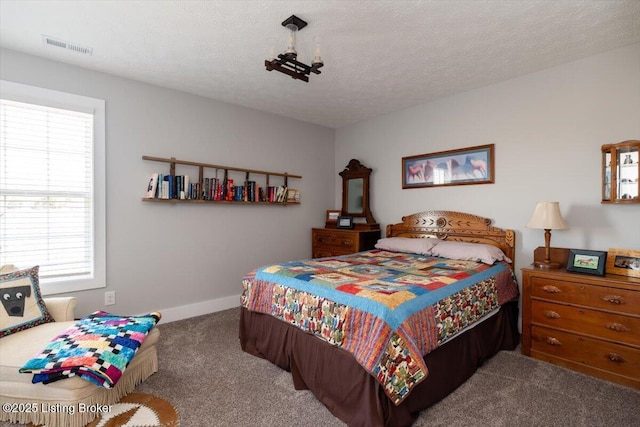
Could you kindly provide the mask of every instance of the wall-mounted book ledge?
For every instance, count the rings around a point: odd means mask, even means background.
[[[142,200],[146,202],[155,202],[174,203],[178,202],[193,203],[229,203],[268,204],[288,205],[300,203],[300,190],[289,188],[289,179],[301,179],[302,176],[285,173],[264,171],[182,160],[147,156],[142,156],[143,160],[165,163],[169,164],[168,174],[158,173],[153,173],[150,178],[145,196]],[[198,177],[196,181],[187,174],[177,174],[175,166],[179,166],[186,172],[197,169]]]

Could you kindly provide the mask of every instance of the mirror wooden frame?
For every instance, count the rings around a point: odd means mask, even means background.
[[[370,176],[372,169],[365,166],[355,159],[351,159],[343,171],[339,173],[343,180],[342,191],[342,216],[361,217],[366,218],[366,227],[362,224],[358,223],[354,224],[356,228],[380,228],[376,222],[371,211],[369,202]],[[349,182],[353,179],[363,179],[362,194],[362,212],[349,212]]]

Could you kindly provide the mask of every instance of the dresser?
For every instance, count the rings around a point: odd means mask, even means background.
[[[316,258],[343,255],[373,249],[380,236],[380,230],[353,230],[325,228],[312,228],[312,257]]]
[[[602,277],[570,272],[563,270],[547,270],[525,267],[522,271],[523,284],[522,305],[522,353],[529,356],[597,377],[640,390],[640,279],[609,274]]]

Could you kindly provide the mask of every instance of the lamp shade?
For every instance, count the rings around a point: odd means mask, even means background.
[[[538,202],[535,208],[534,214],[526,226],[527,228],[544,229],[569,229],[561,214],[559,207],[559,202]]]

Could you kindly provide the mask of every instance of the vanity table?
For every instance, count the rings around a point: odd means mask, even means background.
[[[373,249],[381,235],[380,226],[375,220],[371,211],[369,195],[370,185],[370,176],[372,169],[362,165],[357,159],[352,159],[343,171],[339,173],[343,180],[342,191],[342,201],[341,216],[353,218],[353,228],[349,229],[338,228],[337,223],[327,221],[324,228],[312,228],[312,258],[342,255]]]

